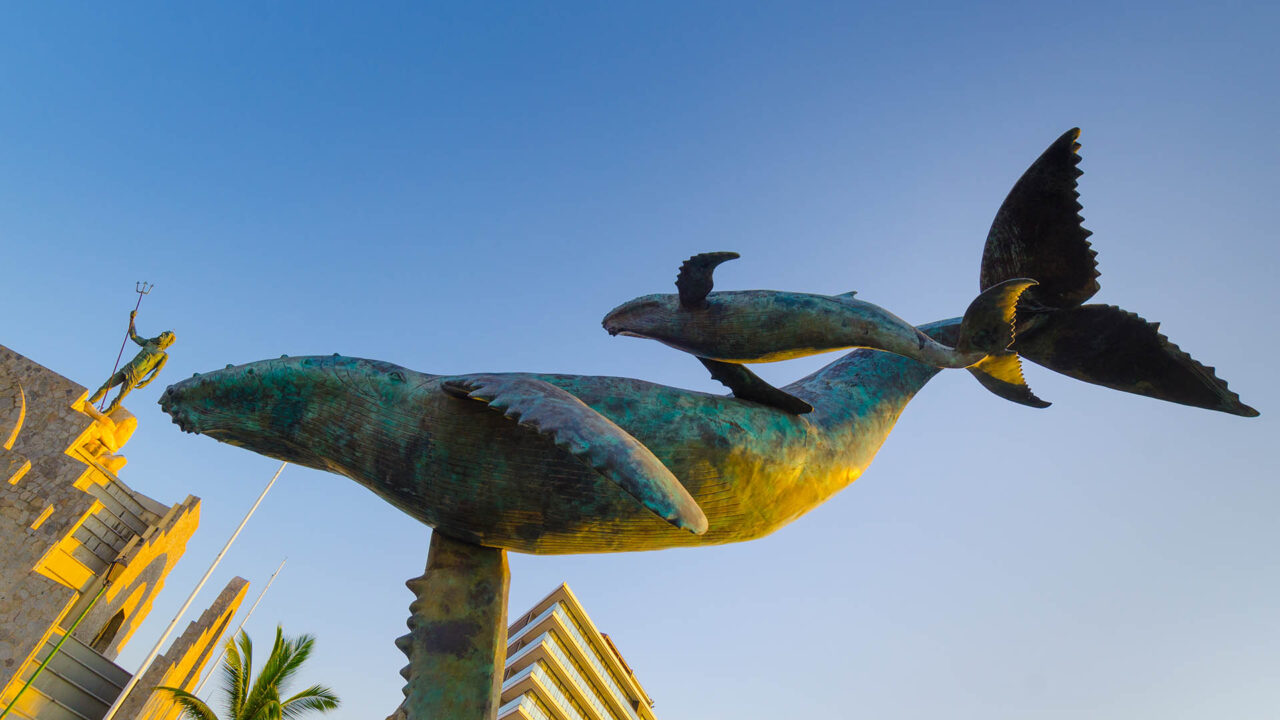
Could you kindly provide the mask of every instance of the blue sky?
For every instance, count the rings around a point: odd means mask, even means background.
[[[604,556],[511,557],[513,612],[567,580],[649,689],[660,718],[1266,718],[1280,705],[1280,575],[1277,571],[1276,388],[1274,192],[1279,180],[1276,9],[1264,3],[880,4],[845,3],[455,4],[228,3],[213,7],[61,3],[0,9],[0,238],[5,276],[0,342],[92,388],[108,373],[140,279],[157,283],[138,317],[142,334],[178,331],[162,381],[265,357],[342,352],[438,373],[520,370],[628,375],[705,391],[719,388],[692,359],[653,343],[607,336],[598,325],[605,311],[636,295],[669,290],[680,261],[697,251],[736,250],[744,257],[717,272],[718,287],[850,291],[917,323],[960,314],[976,291],[980,250],[993,213],[1020,172],[1064,129],[1082,126],[1083,210],[1103,271],[1098,299],[1144,315],[1229,382],[1263,417],[1247,420],[1109,391],[1030,367],[1030,384],[1055,406],[1040,412],[996,400],[963,373],[943,373],[920,394],[861,481],[772,537],[727,547]],[[383,717],[398,704],[402,657],[394,647],[411,599],[401,582],[422,572],[430,532],[346,479],[290,467],[212,581],[245,575],[254,595],[284,555],[291,559],[248,629],[316,633],[320,647],[307,679],[329,682],[347,702],[337,719]],[[175,429],[154,403],[163,381],[129,397],[142,426],[127,448],[126,483],[165,502],[203,497],[202,527],[122,664],[136,664],[274,470],[275,462]],[[762,367],[778,383],[801,376],[832,357]]]

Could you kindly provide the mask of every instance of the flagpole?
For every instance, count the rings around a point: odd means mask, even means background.
[[[133,689],[158,655],[164,643],[175,628],[209,578],[278,478],[287,464],[282,463],[237,528],[213,561],[211,565],[163,633],[138,670],[132,677],[115,701],[101,720],[112,720]]]
[[[287,558],[287,556],[280,564],[270,577],[267,583],[233,633],[229,642],[233,642],[251,616],[284,565]],[[209,672],[201,680],[192,692],[192,695],[198,695],[205,684],[216,670],[227,651],[228,644],[224,642],[220,653],[210,666]]]

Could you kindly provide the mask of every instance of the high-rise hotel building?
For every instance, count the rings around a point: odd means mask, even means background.
[[[498,720],[655,720],[650,699],[607,635],[599,632],[567,585],[563,584],[508,627],[507,654]]]

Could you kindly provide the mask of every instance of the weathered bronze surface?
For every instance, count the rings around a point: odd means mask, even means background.
[[[771,385],[758,376],[743,364],[726,362],[704,358],[697,358],[707,368],[713,378],[730,389],[734,397],[756,402],[794,414],[802,414],[812,412],[812,405]]]
[[[853,292],[835,296],[766,290],[734,291],[701,294],[693,305],[684,301],[688,293],[647,295],[625,303],[607,314],[602,323],[609,334],[649,338],[702,358],[734,363],[759,363],[786,360],[840,349],[861,348],[889,351],[940,368],[964,368],[975,364],[988,355],[1005,353],[1013,341],[1015,306],[1022,291],[1036,284],[1034,280],[1013,277],[983,291],[966,312],[955,348],[935,341],[904,320],[877,305],[856,299]],[[704,257],[735,254],[715,253],[691,257],[684,268]],[[709,274],[703,287],[711,288]],[[685,281],[683,269],[679,283]]]
[[[1017,338],[1012,349],[1034,362],[1080,380],[1158,399],[1249,417],[1259,413],[1244,403],[1211,368],[1200,364],[1158,332],[1160,326],[1112,305],[1081,305],[1100,290],[1095,252],[1087,239],[1092,233],[1083,227],[1078,198],[1079,129],[1071,129],[1054,142],[1019,179],[1001,205],[989,232],[981,264],[980,287],[985,290],[1013,277],[1034,277],[1039,284],[1025,292],[1018,305]]]
[[[86,405],[92,405],[97,402],[113,387],[120,385],[120,392],[111,402],[104,412],[108,415],[119,406],[126,395],[135,389],[140,389],[152,382],[166,364],[168,356],[165,351],[177,339],[173,331],[166,331],[153,338],[143,339],[136,334],[134,323],[138,311],[134,310],[130,314],[128,333],[129,338],[142,348],[130,362],[111,376],[103,385],[99,387],[87,401]]]
[[[983,290],[965,312],[953,347],[940,343],[882,307],[855,299],[853,292],[835,296],[765,290],[713,292],[712,271],[721,263],[739,257],[734,252],[696,254],[682,265],[676,283],[679,294],[655,294],[634,299],[609,312],[601,323],[610,334],[653,339],[698,357],[716,379],[730,388],[735,397],[759,402],[796,414],[811,412],[810,404],[769,385],[741,364],[786,360],[839,349],[860,348],[888,351],[939,368],[969,368],[990,391],[1015,402],[1040,407],[1048,406],[1027,387],[1017,355],[1009,350],[1015,339],[1015,311],[1020,295],[1037,281],[1012,277]]]
[[[216,371],[170,386],[160,401],[181,428],[284,460],[346,475],[421,521],[452,536],[478,544],[540,554],[625,551],[749,540],[773,531],[817,505],[861,474],[909,399],[938,369],[887,353],[859,351],[784,389],[811,404],[814,412],[798,416],[752,402],[619,377],[519,374],[464,376],[429,375],[379,361],[336,356],[271,359]],[[560,448],[561,437],[493,410],[494,404],[511,402],[502,388],[520,388],[526,393],[550,385],[545,397],[567,393],[599,417],[597,435]],[[629,473],[640,486],[650,470],[628,455],[630,436],[674,476],[707,518],[707,531],[696,535],[663,518],[625,489],[617,478]],[[454,388],[485,384],[498,390],[488,404],[460,397]],[[957,323],[945,322],[925,331],[940,334]]]
[[[502,622],[491,587],[505,598],[505,549],[541,554],[630,551],[745,541],[767,534],[803,515],[857,478],[866,469],[907,403],[940,369],[935,357],[859,349],[773,394],[747,399],[678,389],[631,378],[523,373],[437,376],[378,361],[338,356],[267,359],[195,377],[167,388],[160,403],[181,428],[280,459],[345,475],[435,530],[426,579],[410,585],[418,595],[410,637],[399,644],[411,657],[407,717],[492,718],[496,694],[488,673],[502,664],[500,641],[489,661],[476,659],[500,635]],[[918,346],[980,347],[985,357],[970,369],[987,388],[1014,401],[1043,406],[1024,384],[1016,356],[1006,350],[1013,300],[1020,291],[1012,350],[1072,377],[1166,400],[1244,415],[1256,414],[1217,378],[1137,317],[1110,306],[1080,305],[1097,290],[1097,273],[1075,203],[1076,151],[1074,130],[1055,143],[1019,181],[997,215],[983,259],[981,289],[995,289],[1002,326],[989,320],[966,328],[959,317],[901,331]],[[714,254],[687,263],[669,319],[715,309],[721,297],[730,298],[722,322],[732,323],[762,295],[711,293],[710,270],[732,254]],[[841,299],[774,292],[764,299],[799,326]],[[800,355],[837,343],[798,327],[778,352]],[[449,708],[430,689],[466,683],[469,700]],[[728,382],[752,392],[761,390],[750,377],[725,373]],[[455,621],[488,627],[485,632],[455,634]],[[723,346],[713,322],[704,329],[713,346]]]
[[[413,720],[456,718],[487,718],[496,717],[503,674],[509,571],[505,551],[453,540],[438,532],[433,532],[425,574],[406,583],[417,599],[410,605],[409,632],[395,641],[410,661],[401,673],[408,682],[404,688],[405,699],[400,711]]]

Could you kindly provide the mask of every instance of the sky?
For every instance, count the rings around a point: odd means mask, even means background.
[[[201,527],[120,664],[135,668],[279,463],[175,428],[155,403],[165,384],[234,362],[332,352],[391,361],[423,372],[538,371],[631,376],[687,388],[722,392],[692,358],[649,341],[609,337],[598,324],[607,310],[637,295],[670,291],[679,262],[698,251],[735,250],[743,257],[717,271],[717,288],[848,292],[919,323],[959,315],[977,292],[979,255],[994,212],[1017,176],[1064,130],[1082,127],[1081,198],[1102,274],[1097,299],[1143,315],[1263,413],[1251,420],[1111,391],[1028,366],[1031,388],[1055,405],[1040,411],[1000,401],[962,372],[942,372],[911,404],[861,480],[776,534],[745,544],[630,554],[539,557],[511,553],[511,612],[519,613],[566,580],[654,697],[658,718],[1273,718],[1280,703],[1280,491],[1276,484],[1277,389],[1275,189],[1280,183],[1277,11],[1271,3],[442,3],[6,4],[0,14],[0,342],[92,389],[108,375],[142,279],[156,284],[137,317],[140,334],[178,333],[161,380],[127,398],[141,426],[125,449],[124,482],[166,503],[202,497]],[[401,701],[398,649],[411,596],[402,583],[423,571],[430,530],[339,475],[290,466],[215,574],[184,625],[234,574],[250,579],[253,598],[283,557],[289,561],[246,628],[264,643],[274,627],[317,635],[317,651],[300,681],[328,683],[345,701],[332,719],[383,718]],[[787,383],[834,359],[834,355],[757,367],[768,380]]]

